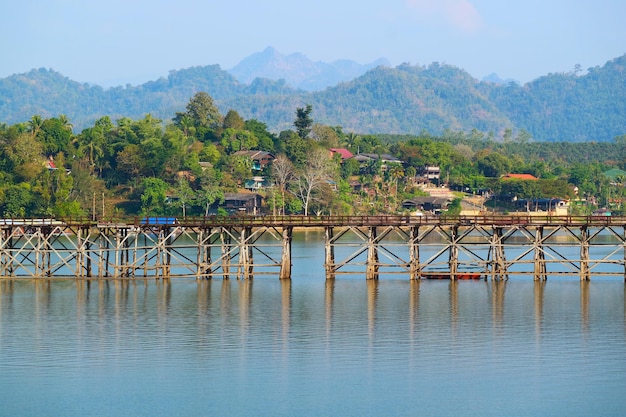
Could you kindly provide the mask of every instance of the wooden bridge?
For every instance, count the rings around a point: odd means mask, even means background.
[[[382,274],[403,274],[413,279],[430,278],[473,279],[477,278],[506,279],[512,274],[532,275],[536,280],[544,280],[551,275],[566,275],[588,280],[593,276],[626,276],[626,217],[594,216],[252,216],[164,218],[56,219],[0,219],[0,277],[9,278],[21,277],[36,278],[65,277],[88,278],[156,278],[195,277],[199,279],[218,277],[248,279],[261,274],[271,274],[287,280],[292,276],[292,243],[294,232],[314,230],[320,234],[320,245],[324,244],[324,267],[327,279],[331,279],[340,274],[364,274],[367,279],[376,279]]]

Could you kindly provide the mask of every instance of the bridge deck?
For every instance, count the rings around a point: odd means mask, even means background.
[[[431,272],[445,270],[453,277],[460,277],[469,270],[479,271],[481,276],[505,278],[514,273],[531,274],[537,279],[546,279],[547,275],[566,272],[586,280],[592,275],[617,275],[626,277],[626,217],[600,216],[534,216],[528,215],[486,216],[278,216],[134,217],[98,219],[73,218],[57,219],[0,219],[0,277],[47,277],[71,274],[77,277],[157,277],[194,276],[201,278],[236,276],[247,277],[269,271],[287,279],[291,274],[291,242],[294,229],[323,228],[324,267],[328,277],[343,273],[356,273],[364,268],[366,277],[375,278],[382,272],[398,271],[419,278]]]
[[[21,225],[36,226],[57,226],[61,225],[83,227],[91,227],[154,226],[224,227],[255,227],[308,227],[375,226],[466,225],[491,226],[527,225],[532,226],[605,226],[609,225],[626,226],[626,216],[562,216],[510,215],[454,216],[417,216],[395,215],[355,216],[306,216],[296,215],[274,216],[244,216],[215,216],[178,218],[174,217],[164,217],[165,221],[160,221],[151,222],[142,217],[127,217],[105,218],[94,220],[86,218],[39,219],[0,219],[0,227],[4,225],[9,226]]]

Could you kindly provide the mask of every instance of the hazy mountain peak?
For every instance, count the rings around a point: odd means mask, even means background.
[[[482,81],[487,82],[488,82],[499,85],[507,85],[511,83],[521,84],[518,81],[510,78],[506,79],[501,78],[498,74],[494,73],[492,73],[482,78]]]
[[[360,64],[354,61],[345,59],[337,60],[331,63],[315,62],[299,52],[286,55],[282,54],[270,46],[260,52],[255,53],[245,58],[228,72],[243,83],[249,84],[256,78],[265,78],[275,80],[284,79],[289,86],[309,91],[322,90],[328,87],[333,86],[341,82],[348,81],[362,75],[370,69],[380,65],[390,65],[386,59],[381,58],[369,64]]]

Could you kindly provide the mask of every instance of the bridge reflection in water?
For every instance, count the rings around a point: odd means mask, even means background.
[[[146,222],[139,218],[110,219],[95,221],[80,219],[0,219],[0,277],[157,278],[194,277],[201,279],[217,277],[247,279],[263,274],[277,275],[280,279],[290,279],[292,271],[292,243],[294,231],[313,230],[323,231],[324,265],[327,279],[331,279],[340,274],[364,274],[367,279],[376,279],[382,274],[403,274],[413,279],[430,278],[506,280],[512,274],[532,275],[536,280],[545,280],[550,275],[569,275],[588,281],[591,276],[626,276],[626,217],[548,216],[451,216],[429,217],[399,216],[243,216],[239,217],[188,217],[183,219],[169,218],[161,222]]]

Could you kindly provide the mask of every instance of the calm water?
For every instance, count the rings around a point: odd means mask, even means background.
[[[624,310],[625,286],[621,279],[604,279],[581,284],[574,278],[549,279],[548,283],[534,283],[530,277],[516,277],[507,282],[460,282],[434,281],[410,282],[406,276],[383,277],[378,281],[367,281],[361,276],[340,276],[334,281],[325,282],[319,242],[295,242],[312,250],[298,250],[292,282],[283,282],[267,275],[250,281],[141,280],[133,281],[0,281],[0,416],[491,416],[626,416],[626,315]]]

